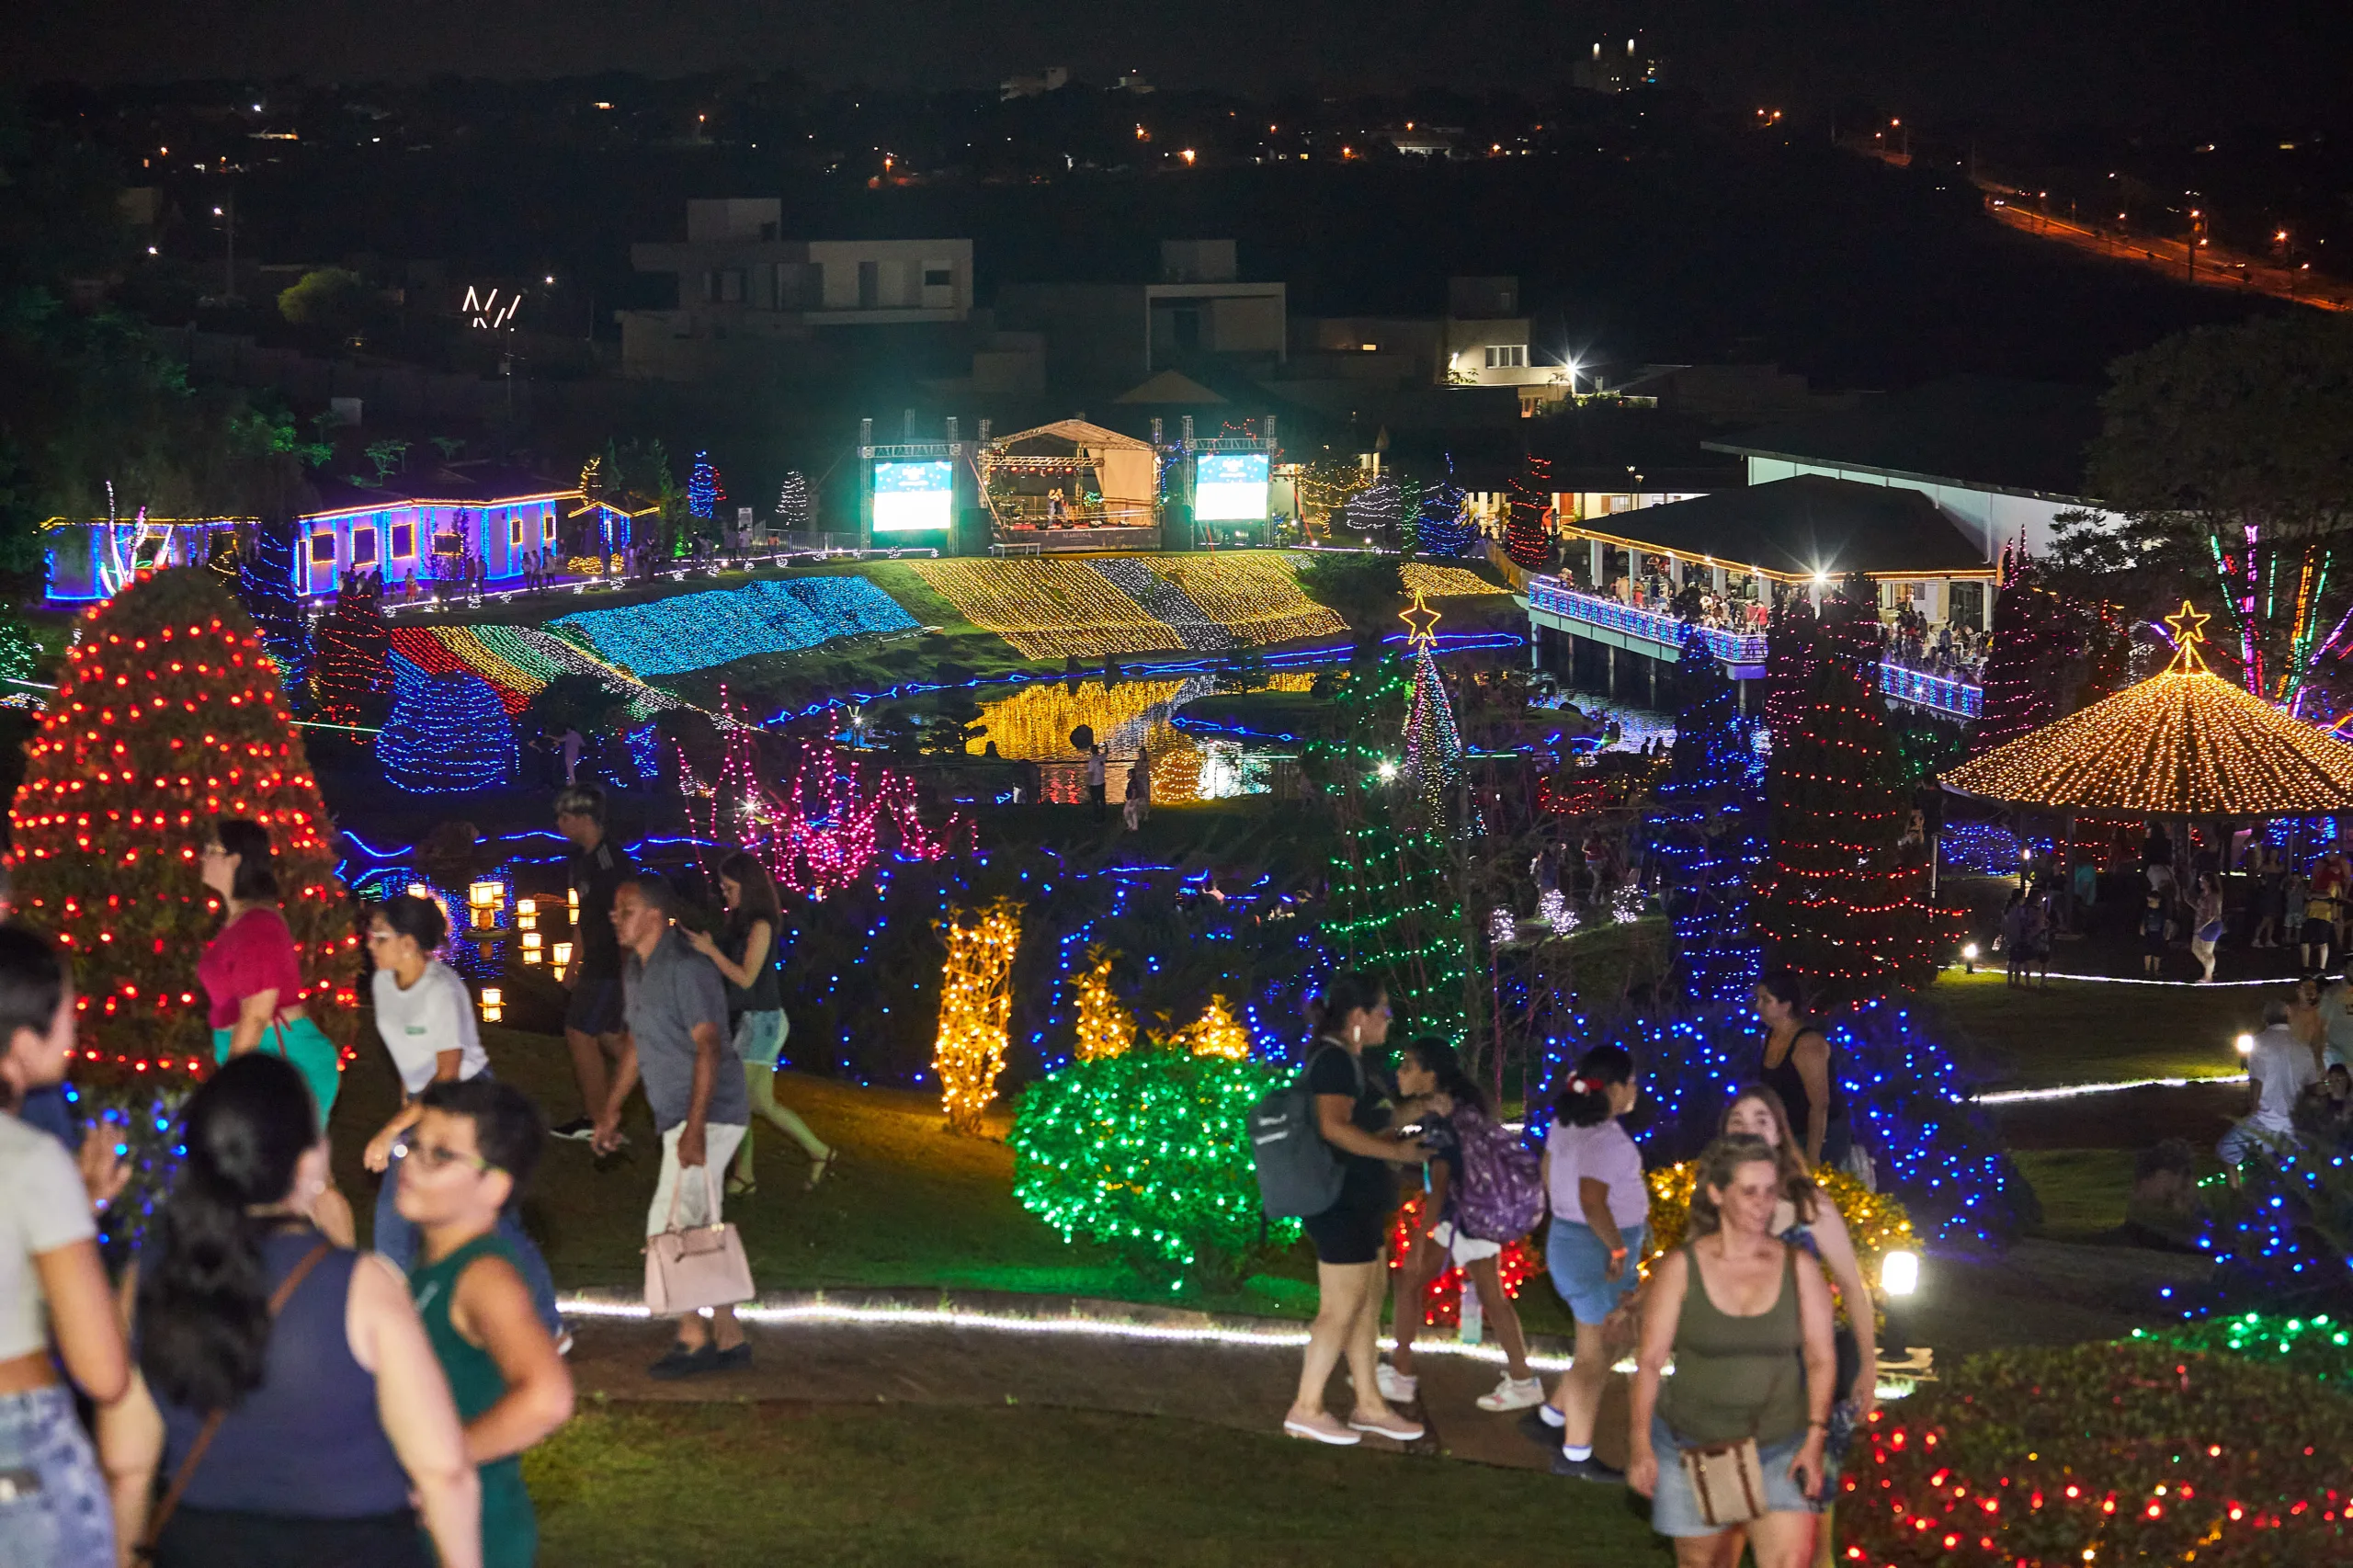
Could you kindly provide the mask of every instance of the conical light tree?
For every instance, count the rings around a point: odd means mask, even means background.
[[[1773,857],[1762,874],[1754,920],[1770,962],[1796,969],[1815,989],[1836,1000],[1852,1001],[1925,983],[1935,970],[1931,914],[1920,898],[1922,871],[1903,862],[1899,847],[1909,809],[1876,680],[1866,674],[1877,660],[1875,619],[1867,612],[1834,600],[1824,611],[1802,704],[1774,732],[1768,782]]]
[[[255,625],[290,692],[299,692],[305,687],[309,670],[308,628],[293,587],[295,543],[290,521],[264,521],[255,528],[251,551],[239,562],[235,595]]]
[[[189,567],[144,577],[85,615],[81,643],[69,651],[57,692],[27,751],[27,774],[11,810],[15,885],[22,919],[51,936],[73,955],[85,1056],[136,1071],[200,1072],[210,1062],[205,998],[194,977],[195,956],[218,926],[212,897],[199,881],[198,854],[215,817],[241,815],[264,824],[277,851],[281,909],[301,949],[305,1001],[317,1021],[348,1051],[354,1017],[357,933],[335,871],[334,830],[279,687],[279,674],[252,621],[208,571]]]
[[[310,675],[313,711],[324,722],[357,726],[381,715],[394,685],[389,663],[389,631],[378,599],[373,595],[346,594],[318,624],[314,640],[314,657]]]
[[[1656,790],[1643,827],[1656,866],[1676,942],[1676,979],[1685,998],[1703,1004],[1737,1002],[1754,991],[1761,961],[1750,918],[1750,892],[1764,855],[1762,772],[1753,742],[1753,725],[1738,710],[1737,696],[1696,626],[1686,625],[1677,675],[1681,701],[1667,777]]]

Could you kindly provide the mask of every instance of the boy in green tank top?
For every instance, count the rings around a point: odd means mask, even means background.
[[[419,1261],[409,1276],[414,1298],[465,1427],[467,1451],[480,1468],[484,1568],[527,1568],[536,1559],[537,1525],[520,1472],[519,1455],[568,1420],[574,1398],[572,1380],[506,1244],[496,1234],[500,1217],[535,1165],[545,1133],[540,1112],[519,1090],[483,1075],[469,1080],[435,1082],[422,1094],[420,1117],[396,1149],[399,1211],[420,1232]]]

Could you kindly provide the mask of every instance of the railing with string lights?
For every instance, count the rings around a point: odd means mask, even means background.
[[[1678,650],[1684,634],[1685,624],[1672,614],[1635,608],[1611,598],[1568,588],[1557,578],[1535,577],[1529,584],[1530,615],[1542,614],[1652,642],[1665,650]],[[1880,663],[1881,692],[1894,700],[1965,718],[1978,718],[1982,710],[1982,688],[1975,685],[1905,666],[1891,660]],[[1703,626],[1698,631],[1710,653],[1727,664],[1753,667],[1765,664],[1768,639]]]

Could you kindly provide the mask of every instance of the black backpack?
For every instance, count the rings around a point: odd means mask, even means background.
[[[1293,1081],[1267,1094],[1247,1112],[1247,1127],[1264,1210],[1269,1219],[1302,1218],[1328,1210],[1338,1200],[1346,1176],[1342,1158],[1321,1135],[1313,1094],[1306,1085],[1306,1064]],[[1363,1084],[1361,1062],[1350,1055],[1359,1094]]]

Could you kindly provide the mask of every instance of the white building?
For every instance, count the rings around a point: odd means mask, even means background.
[[[2054,540],[2054,519],[2063,513],[2100,510],[2085,480],[2086,450],[2101,427],[2097,392],[2089,388],[1960,375],[1902,393],[1869,398],[1845,410],[1743,433],[1702,445],[1744,459],[1751,486],[1808,474],[1920,491],[1994,562],[2005,547],[2022,540],[2033,554],[2047,553]]]

